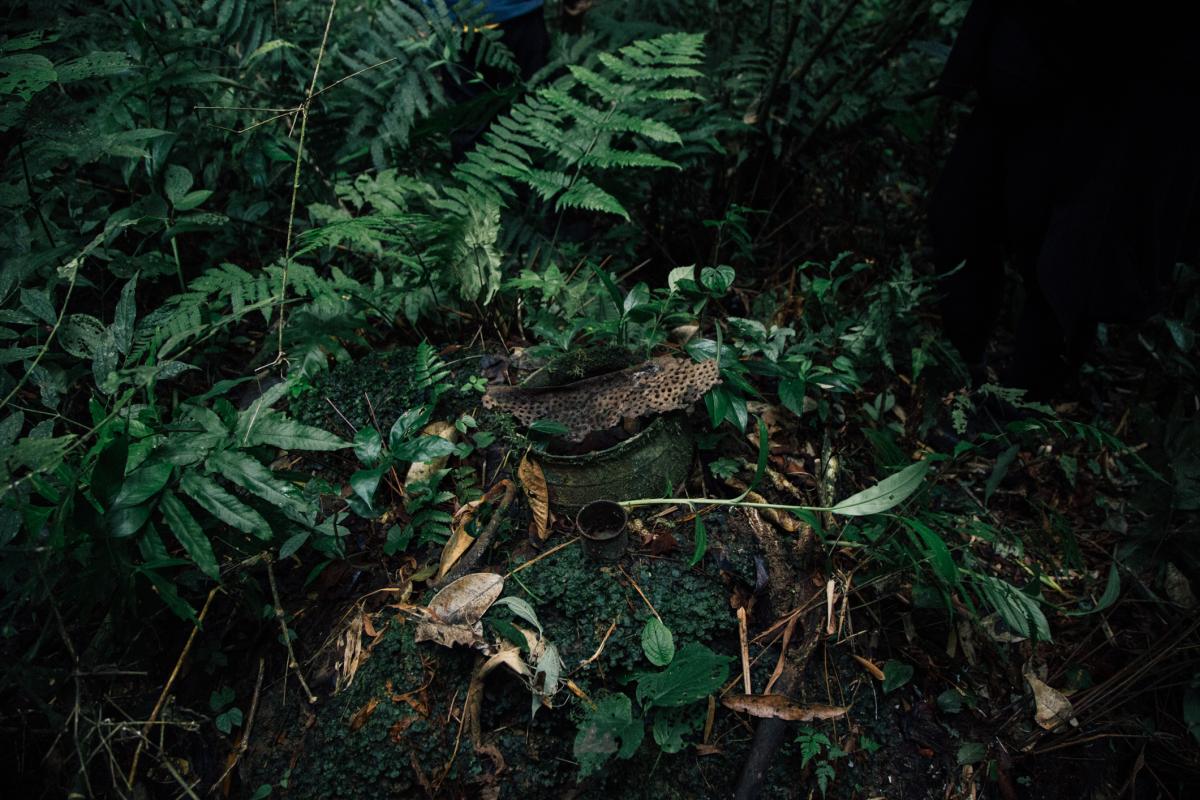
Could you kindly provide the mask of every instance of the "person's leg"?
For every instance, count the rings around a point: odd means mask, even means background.
[[[519,80],[526,81],[547,64],[550,44],[545,24],[543,8],[539,8],[531,12],[500,23],[501,42],[512,52],[519,71]],[[514,83],[514,76],[507,71],[485,64],[479,64],[472,54],[461,67],[456,68],[454,76],[445,75],[444,83],[448,99],[454,104],[462,104],[475,100],[490,91],[504,89]],[[456,162],[461,160],[489,127],[495,115],[493,114],[472,125],[456,129],[451,134],[452,159]],[[481,82],[473,80],[476,75],[482,76]]]
[[[975,111],[961,129],[935,191],[930,213],[935,266],[940,274],[953,273],[943,280],[942,321],[945,332],[970,369],[974,380],[982,377],[985,352],[1002,304],[1004,277],[1000,231],[1003,220],[1000,173],[994,125],[987,110]]]

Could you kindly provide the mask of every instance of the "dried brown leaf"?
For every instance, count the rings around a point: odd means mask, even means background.
[[[883,670],[873,662],[863,657],[852,654],[852,657],[872,675],[876,680],[883,681],[885,677]]]
[[[468,532],[468,527],[479,511],[481,507],[502,493],[508,481],[501,481],[476,500],[468,502],[455,511],[452,518],[453,532],[443,547],[439,562],[436,580],[440,580],[445,577],[464,554],[469,550],[477,539]]]
[[[1032,673],[1027,672],[1024,677],[1033,691],[1035,703],[1035,720],[1039,726],[1047,730],[1053,730],[1066,723],[1077,724],[1070,700],[1060,692],[1042,681]]]
[[[355,732],[362,728],[374,713],[379,703],[379,699],[373,697],[362,707],[355,712],[351,717],[349,723],[349,731]]]
[[[427,480],[436,472],[444,468],[449,456],[441,456],[426,462],[415,462],[411,464],[406,473],[404,484],[406,490],[414,483]],[[458,431],[453,423],[445,421],[433,421],[422,429],[421,434],[427,436],[437,436],[453,443],[458,439]]]
[[[504,582],[503,577],[492,573],[470,573],[452,582],[437,593],[426,608],[427,618],[418,624],[414,636],[415,642],[432,641],[447,646],[458,644],[475,646],[483,644],[482,616],[501,594]]]
[[[818,705],[803,705],[796,703],[786,696],[778,694],[766,695],[730,695],[723,698],[722,703],[726,708],[760,718],[773,718],[791,721],[808,721],[834,719],[844,716],[849,710],[845,707]]]
[[[532,512],[531,531],[542,543],[548,538],[550,530],[549,490],[542,466],[527,455],[522,460],[518,468],[518,475]]]

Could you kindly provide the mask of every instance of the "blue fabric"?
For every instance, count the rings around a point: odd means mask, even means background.
[[[500,23],[517,17],[533,11],[544,5],[544,0],[486,0],[483,4],[486,13],[490,18],[492,22]],[[475,6],[479,0],[457,0],[469,7]],[[447,0],[446,4],[452,10],[456,3],[452,0]],[[425,0],[427,5],[432,5],[431,0]]]
[[[494,22],[502,22],[525,14],[535,10],[543,5],[543,0],[488,0],[485,4],[487,11],[491,16]]]

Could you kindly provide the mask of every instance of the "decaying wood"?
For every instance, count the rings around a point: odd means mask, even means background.
[[[809,576],[798,576],[792,566],[779,535],[753,509],[738,509],[729,516],[730,531],[734,534],[744,533],[753,537],[763,552],[768,566],[769,581],[766,590],[767,606],[773,617],[783,616],[793,609],[807,606],[811,600],[824,597],[824,580],[814,592]],[[760,719],[756,726],[754,739],[742,770],[735,793],[736,800],[750,800],[759,796],[768,770],[787,732],[787,721],[776,718]],[[819,641],[824,619],[824,607],[819,601],[813,602],[803,619],[804,637],[800,648],[784,652],[783,665],[777,677],[773,676],[775,694],[788,696],[799,687],[805,666]],[[801,554],[805,564],[809,559],[806,552]]]

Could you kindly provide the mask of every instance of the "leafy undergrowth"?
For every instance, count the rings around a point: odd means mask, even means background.
[[[0,38],[0,221],[0,726],[11,790],[30,797],[720,797],[749,786],[768,798],[1180,796],[1200,774],[1200,639],[1196,619],[1200,447],[1197,270],[1180,265],[1172,305],[1142,326],[1102,326],[1080,370],[1049,404],[969,374],[940,333],[922,211],[961,107],[933,99],[932,85],[967,6],[964,0],[816,3],[604,2],[591,9],[582,36],[550,9],[551,63],[524,81],[500,32],[434,2],[11,3]],[[632,440],[653,421],[633,418],[585,436],[551,415],[522,421],[484,398],[497,386],[552,387],[659,358],[705,380],[690,407],[661,384],[653,403],[621,403],[638,379],[585,383],[577,397],[604,394],[606,419],[627,407],[671,409],[675,452],[697,456],[630,510],[629,551],[614,564],[586,559],[570,511],[557,507],[551,458]],[[442,77],[455,72],[492,92],[455,105]],[[486,603],[445,604],[463,584],[501,590]],[[770,713],[788,717],[778,749],[763,746]],[[455,132],[483,131],[456,161]],[[1010,348],[1002,332],[990,356],[1002,368]],[[429,609],[474,615],[448,626]]]

